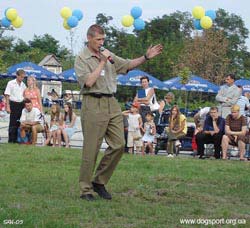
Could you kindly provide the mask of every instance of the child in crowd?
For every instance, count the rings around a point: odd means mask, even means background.
[[[142,151],[142,155],[144,155],[144,152],[145,148],[144,143],[147,145],[145,146],[149,148],[149,151],[152,156],[154,154],[153,147],[154,137],[156,133],[156,127],[154,121],[154,117],[153,113],[150,112],[146,114],[146,122],[144,124],[143,133],[144,131],[144,136],[142,138],[143,144]]]
[[[9,114],[7,113],[6,108],[6,103],[5,96],[0,96],[0,119],[4,119],[8,117]]]
[[[61,128],[63,137],[64,140],[66,145],[64,146],[67,148],[69,147],[69,143],[70,139],[73,135],[77,129],[76,128],[76,123],[75,125],[76,119],[76,115],[73,111],[72,108],[72,104],[69,102],[68,102],[64,105],[64,109],[65,113],[62,116],[62,122],[64,122],[64,126]],[[61,145],[61,140],[58,140],[58,144]]]
[[[62,119],[63,119],[61,114],[60,112],[60,108],[59,104],[52,104],[51,107],[51,112],[50,129],[50,134],[49,134],[47,139],[45,143],[45,145],[48,145],[50,142],[52,137],[53,145],[54,148],[56,145],[56,141],[61,142],[61,136],[62,131],[61,128],[63,124]],[[61,143],[60,142],[59,147],[61,146]]]
[[[142,119],[140,114],[139,113],[140,104],[136,102],[135,102],[131,105],[131,109],[123,112],[123,115],[127,116],[128,120],[128,134],[127,147],[129,147],[129,153],[133,154],[134,144],[136,147],[136,152],[138,152],[140,151],[142,146],[141,135],[140,129],[142,129]]]

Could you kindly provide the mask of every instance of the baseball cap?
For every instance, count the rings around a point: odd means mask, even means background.
[[[140,103],[136,102],[134,102],[133,101],[132,106],[138,109],[140,108]]]

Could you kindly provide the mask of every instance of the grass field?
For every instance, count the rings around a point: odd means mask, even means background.
[[[0,144],[0,227],[13,227],[5,223],[23,223],[15,227],[47,227],[56,228],[69,227],[102,228],[126,228],[197,227],[205,226],[205,223],[217,223],[217,225],[205,227],[234,227],[250,227],[250,162],[230,161],[203,160],[181,157],[169,159],[164,156],[140,156],[124,155],[110,182],[107,186],[113,197],[112,201],[106,201],[99,198],[93,202],[86,202],[79,198],[78,180],[81,155],[81,151],[76,149],[62,149],[47,147],[40,147]],[[191,220],[197,225],[181,225],[181,219],[197,219]]]

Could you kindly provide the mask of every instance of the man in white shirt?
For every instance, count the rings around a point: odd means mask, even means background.
[[[16,73],[16,79],[9,81],[6,87],[4,94],[6,98],[6,111],[11,114],[10,115],[9,129],[8,138],[8,142],[11,143],[16,143],[17,141],[17,130],[19,126],[19,120],[24,106],[23,102],[24,96],[23,98],[23,93],[26,88],[26,86],[23,82],[23,80],[25,76],[25,71],[21,69],[19,69]]]
[[[22,113],[20,121],[20,134],[23,139],[25,137],[27,132],[31,132],[32,134],[32,144],[35,145],[37,141],[37,133],[39,133],[43,131],[44,129],[42,125],[42,115],[39,109],[35,107],[33,107],[32,102],[30,99],[26,98],[25,100],[24,98],[24,103],[25,107],[22,111]]]
[[[242,86],[238,85],[238,89],[239,88],[241,94],[242,94],[238,100],[236,104],[240,106],[240,114],[244,116],[245,116],[245,111],[250,109],[250,103],[249,101],[250,97],[250,93],[248,92],[244,92],[243,94],[243,90]]]
[[[197,129],[198,127],[203,128],[204,123],[207,116],[207,113],[208,115],[210,111],[210,107],[203,107],[205,108],[201,108],[194,116],[194,121]]]

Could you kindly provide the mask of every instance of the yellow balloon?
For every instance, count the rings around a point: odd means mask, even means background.
[[[13,22],[12,20],[12,25],[16,28],[20,28],[23,24],[23,19],[22,18],[18,16]]]
[[[64,19],[68,19],[72,14],[72,10],[68,7],[63,7],[60,12],[60,14]]]
[[[124,27],[128,27],[132,26],[134,22],[134,18],[130,15],[125,15],[124,17],[123,15],[121,22]]]
[[[7,19],[11,20],[9,21],[14,21],[18,16],[17,10],[13,8],[10,8],[6,11],[6,15]]]
[[[70,30],[72,28],[70,27],[69,26],[67,23],[67,20],[65,19],[63,23],[63,27],[67,30]]]
[[[192,14],[195,19],[200,19],[205,16],[205,9],[204,8],[200,6],[197,6],[193,8]]]
[[[207,29],[211,28],[213,23],[211,18],[207,16],[205,16],[201,18],[200,23],[200,24],[203,29]]]

